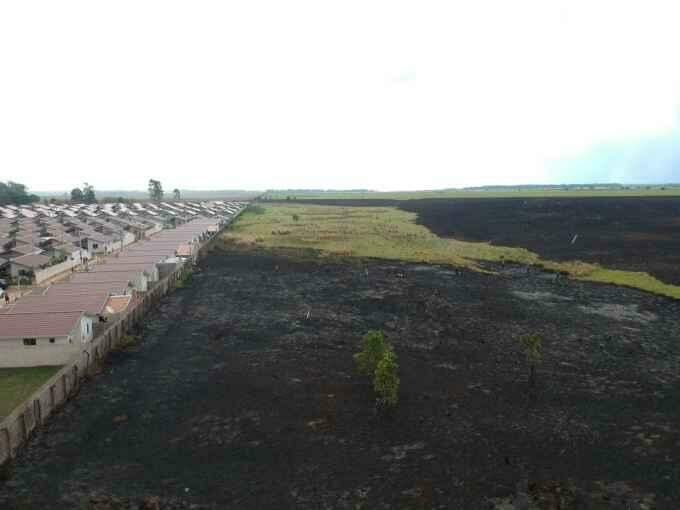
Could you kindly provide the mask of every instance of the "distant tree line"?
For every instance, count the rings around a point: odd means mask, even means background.
[[[85,203],[89,204],[97,202],[94,187],[86,182],[85,182],[82,188],[75,188],[71,190],[71,201],[75,203]]]
[[[39,201],[39,197],[37,195],[28,193],[28,189],[25,185],[11,181],[4,182],[0,181],[0,205],[17,205],[28,204]]]

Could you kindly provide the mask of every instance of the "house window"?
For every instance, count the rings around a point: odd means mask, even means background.
[[[49,343],[54,344],[55,342],[55,338],[49,338]]]
[[[98,249],[98,243],[93,243],[93,249]]]
[[[36,338],[24,338],[23,340],[23,344],[26,346],[35,346],[37,342],[36,343]]]

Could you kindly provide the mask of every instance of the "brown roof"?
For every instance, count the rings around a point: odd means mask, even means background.
[[[141,273],[141,271],[117,271],[115,272],[85,272],[75,273],[72,277],[70,281],[72,283],[105,282],[128,282],[138,277]]]
[[[102,314],[104,310],[109,294],[107,290],[101,289],[96,292],[91,294],[70,294],[52,293],[40,295],[27,295],[22,297],[11,305],[2,311],[8,314],[50,312],[68,312],[81,311],[91,315]]]
[[[27,267],[33,268],[37,268],[44,265],[49,264],[50,258],[44,255],[40,254],[31,254],[27,255],[23,255],[15,258],[11,262]]]
[[[106,272],[146,272],[153,271],[155,264],[153,263],[143,262],[124,263],[107,263],[95,265],[90,271],[91,272],[99,273]]]
[[[21,244],[17,243],[12,249],[12,251],[23,254],[32,254],[38,251],[41,251],[41,249],[31,244]]]
[[[26,338],[67,336],[77,327],[83,314],[77,311],[75,312],[50,312],[34,313],[12,314],[0,314],[0,338]]]
[[[122,294],[125,292],[130,290],[128,287],[127,281],[123,282],[111,282],[89,283],[58,283],[49,287],[46,292],[48,294],[53,293],[57,293],[61,295],[72,294],[95,294],[102,290],[104,290],[111,295],[112,294]]]

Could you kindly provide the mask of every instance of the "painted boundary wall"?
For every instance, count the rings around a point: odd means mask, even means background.
[[[49,417],[72,397],[77,394],[85,378],[96,373],[101,361],[109,352],[117,347],[124,335],[141,322],[149,310],[157,305],[163,296],[174,290],[179,280],[187,270],[187,266],[182,266],[161,280],[143,295],[141,299],[132,303],[123,316],[85,346],[84,350],[35,392],[9,415],[0,422],[0,467],[9,462],[17,455],[20,448],[30,439],[32,435]],[[197,260],[203,257],[225,229],[247,208],[247,206],[227,221],[219,231],[212,236],[198,249]]]
[[[34,272],[35,278],[35,284],[38,285],[51,278],[62,273],[69,271],[73,268],[78,266],[82,262],[79,260],[70,260],[70,259],[63,262]]]

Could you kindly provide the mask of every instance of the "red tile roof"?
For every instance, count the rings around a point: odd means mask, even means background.
[[[49,294],[51,293],[63,295],[70,294],[95,294],[103,289],[111,295],[122,294],[130,290],[126,281],[124,282],[74,283],[58,283],[51,286],[47,289],[46,293]]]
[[[14,258],[11,262],[27,267],[35,269],[50,262],[50,258],[44,255],[38,254],[29,254]]]
[[[141,271],[116,271],[112,272],[84,272],[74,273],[70,281],[72,283],[105,282],[128,282],[137,278],[141,273]]]
[[[40,295],[28,295],[24,296],[8,307],[2,310],[8,314],[51,312],[68,312],[81,311],[91,315],[103,314],[104,310],[109,294],[106,290],[101,289],[90,294],[72,294],[52,293]]]
[[[49,337],[68,336],[79,324],[82,316],[82,312],[44,312],[42,313],[6,314],[0,314],[0,339],[7,338],[26,338]]]

